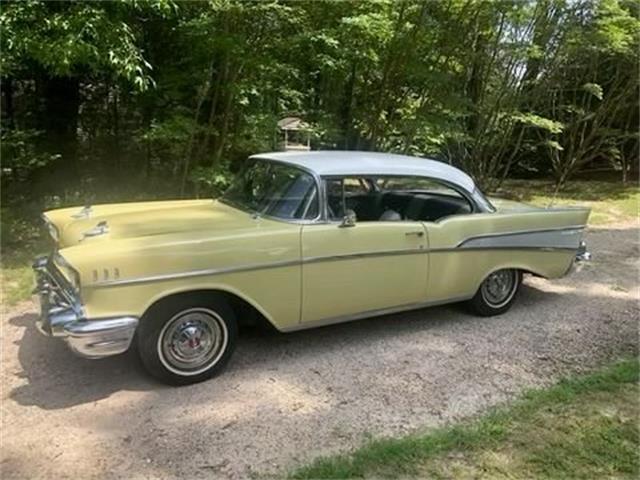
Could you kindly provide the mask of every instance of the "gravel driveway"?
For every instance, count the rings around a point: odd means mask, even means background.
[[[30,301],[2,313],[2,445],[0,474],[1,478],[53,478],[246,477],[253,473],[279,473],[316,456],[352,448],[370,436],[398,435],[460,419],[513,397],[525,388],[549,384],[561,375],[594,367],[619,355],[638,352],[638,274],[639,260],[637,223],[591,230],[586,238],[595,260],[568,278],[550,281],[528,277],[514,308],[502,317],[473,318],[457,306],[428,309],[291,334],[246,332],[226,372],[212,381],[182,388],[165,387],[147,378],[133,354],[97,361],[78,360],[62,342],[43,338],[35,329],[36,308]]]

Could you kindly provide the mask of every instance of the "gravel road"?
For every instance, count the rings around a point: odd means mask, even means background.
[[[550,384],[562,375],[587,370],[623,354],[638,353],[639,248],[637,222],[588,231],[587,239],[594,261],[565,279],[550,281],[528,277],[513,309],[502,317],[475,318],[457,306],[428,309],[291,334],[245,332],[225,373],[211,381],[179,389],[162,386],[147,377],[133,354],[97,361],[78,360],[62,342],[42,337],[35,328],[36,308],[30,301],[2,312],[2,418],[0,472],[1,478],[168,478],[245,478],[254,473],[279,473],[322,454],[344,451],[360,444],[369,436],[399,435],[461,419],[509,399],[526,388]]]

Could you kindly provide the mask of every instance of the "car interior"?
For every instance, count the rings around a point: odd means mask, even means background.
[[[468,200],[457,191],[445,185],[428,180],[423,182],[405,182],[386,179],[328,179],[326,184],[329,215],[332,220],[342,220],[345,210],[354,210],[358,221],[398,221],[402,220],[421,221],[435,221],[453,215],[471,213],[473,210]]]

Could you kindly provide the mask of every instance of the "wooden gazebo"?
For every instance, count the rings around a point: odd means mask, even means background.
[[[310,142],[311,130],[310,126],[299,117],[285,117],[277,123],[281,140],[280,143],[280,148],[285,151],[290,150],[310,150]]]

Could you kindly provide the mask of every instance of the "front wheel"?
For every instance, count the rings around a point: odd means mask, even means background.
[[[483,316],[492,316],[501,314],[507,311],[513,303],[522,281],[522,274],[519,270],[513,269],[503,269],[491,273],[481,284],[476,294],[469,302],[471,309],[477,314]]]
[[[199,382],[210,378],[220,371],[228,361],[234,349],[237,335],[237,326],[234,312],[223,298],[194,295],[188,295],[167,300],[151,307],[142,320],[137,334],[140,358],[147,371],[163,382],[175,385],[184,385]]]

